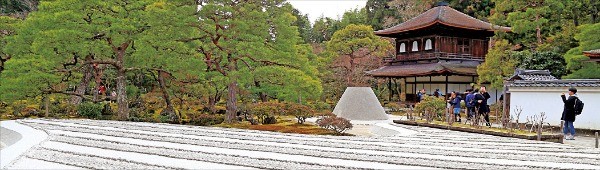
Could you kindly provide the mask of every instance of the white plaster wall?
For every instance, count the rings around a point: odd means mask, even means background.
[[[525,122],[527,116],[532,116],[541,112],[546,112],[547,122],[553,125],[560,126],[560,118],[561,118],[564,105],[560,96],[563,91],[568,97],[567,88],[527,88],[511,87],[510,92],[511,93],[510,110],[511,115],[515,116],[515,109],[520,106],[523,110],[519,120],[519,122]],[[576,128],[591,129],[600,129],[600,88],[578,88],[578,96],[585,104],[585,106],[582,114],[576,117],[574,125]]]

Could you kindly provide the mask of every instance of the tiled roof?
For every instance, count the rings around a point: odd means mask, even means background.
[[[600,79],[566,79],[562,80],[545,80],[533,81],[521,80],[517,80],[508,84],[507,86],[510,87],[600,87]]]
[[[558,79],[553,76],[552,76],[549,70],[530,70],[518,69],[514,72],[516,73],[507,80],[511,80],[509,81],[518,80],[527,80],[531,81],[536,80],[556,80]]]
[[[384,66],[380,68],[375,70],[367,71],[367,75],[368,74],[375,77],[405,77],[420,76],[435,75],[444,74],[463,75],[476,76],[477,66],[481,63],[474,61],[468,62],[441,62],[435,63],[415,64],[393,65],[388,66]]]
[[[600,57],[600,49],[594,49],[596,50],[585,51],[582,53],[586,56],[591,57]]]
[[[405,22],[390,28],[382,30],[376,31],[375,32],[376,35],[386,35],[399,33],[418,29],[427,27],[438,23],[441,24],[453,27],[475,30],[482,30],[491,31],[500,30],[508,32],[512,29],[508,27],[495,26],[487,22],[485,22],[467,15],[452,8],[447,6],[438,6],[427,11]]]

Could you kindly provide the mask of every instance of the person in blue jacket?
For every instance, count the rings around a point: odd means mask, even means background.
[[[451,99],[449,103],[452,105],[454,115],[455,119],[455,122],[461,122],[461,118],[460,114],[461,104],[462,99],[459,93],[453,91],[451,94]]]
[[[465,103],[467,110],[467,120],[470,120],[475,114],[475,103],[474,98],[475,100],[475,95],[472,89],[467,89],[465,93],[467,94],[465,98]]]

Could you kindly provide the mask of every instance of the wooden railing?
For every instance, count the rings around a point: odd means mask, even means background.
[[[455,53],[437,52],[414,52],[412,53],[405,53],[399,54],[395,57],[397,58],[388,57],[384,58],[384,62],[404,61],[428,60],[435,59],[461,59],[480,60],[484,60],[484,56],[474,56],[470,54],[459,54]]]

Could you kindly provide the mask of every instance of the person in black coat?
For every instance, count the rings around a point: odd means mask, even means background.
[[[491,124],[489,120],[489,113],[490,111],[487,100],[492,97],[487,92],[485,86],[481,86],[479,90],[479,93],[476,93],[475,99],[477,102],[477,104],[479,115],[483,115],[486,122],[486,126],[491,127]]]
[[[573,123],[574,123],[576,117],[575,110],[575,103],[577,98],[576,93],[577,93],[577,89],[572,87],[573,88],[569,88],[569,97],[567,98],[563,92],[561,96],[561,97],[564,104],[564,107],[562,115],[561,120],[564,120],[564,126],[563,131],[566,140],[574,140],[575,131]]]

